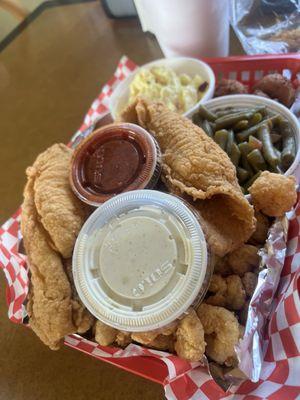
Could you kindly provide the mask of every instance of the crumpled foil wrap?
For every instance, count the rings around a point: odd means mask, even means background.
[[[233,0],[231,3],[231,23],[235,32],[240,40],[246,54],[281,53],[299,52],[300,48],[300,4],[299,0]]]
[[[239,369],[250,379],[256,382],[259,378],[263,361],[263,351],[262,347],[264,331],[266,323],[274,305],[274,298],[279,282],[285,258],[288,226],[288,217],[286,216],[275,220],[269,231],[268,238],[264,247],[260,249],[259,253],[261,257],[260,269],[257,286],[250,301],[249,308],[244,337],[240,342],[236,348],[239,361]]]

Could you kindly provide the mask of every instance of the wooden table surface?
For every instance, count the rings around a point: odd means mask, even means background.
[[[137,20],[110,20],[105,15],[98,1],[47,8],[17,36],[0,54],[0,130],[1,134],[0,157],[0,223],[6,220],[18,207],[22,199],[22,192],[25,181],[25,168],[30,165],[39,153],[55,142],[67,142],[80,125],[85,113],[105,82],[110,78],[121,56],[126,54],[139,65],[163,56],[156,41],[151,35],[143,33]],[[31,331],[13,324],[6,318],[5,289],[4,278],[1,272],[0,277],[0,400],[54,400],[58,399],[69,400],[93,399],[154,400],[164,398],[163,387],[65,347],[55,353],[41,343]],[[236,38],[231,37],[231,54],[238,54],[243,52]]]

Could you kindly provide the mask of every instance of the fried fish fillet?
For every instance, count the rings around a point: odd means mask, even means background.
[[[72,299],[71,298],[72,310],[72,316],[73,322],[76,328],[76,333],[84,333],[88,331],[92,327],[94,323],[94,318],[90,312],[86,308],[82,303],[76,291],[73,278],[72,269],[72,259],[64,260],[65,271],[66,271],[71,287]]]
[[[28,258],[31,274],[31,285],[29,301],[27,308],[30,320],[30,325],[33,330],[47,346],[54,350],[59,348],[62,338],[66,335],[76,331],[72,318],[71,288],[64,270],[63,264],[60,255],[48,244],[46,232],[39,221],[34,202],[34,180],[29,177],[24,193],[24,201],[22,207],[21,229]]]
[[[69,182],[70,162],[71,162],[72,150],[62,144],[55,144],[39,155],[33,165],[26,170],[27,174],[34,182],[34,201],[41,222],[43,226],[48,233],[52,243],[53,248],[59,252],[65,259],[71,256],[77,236],[86,218],[86,210],[82,203],[72,192]]]
[[[211,139],[206,135],[202,129],[194,125],[190,120],[170,111],[162,103],[152,103],[143,99],[139,99],[130,105],[122,114],[122,121],[137,123],[146,129],[155,137],[163,153],[162,167],[164,179],[170,191],[182,196],[187,195],[194,200],[194,205],[199,211],[208,242],[215,254],[222,256],[238,247],[248,240],[255,228],[254,210],[242,193],[237,180],[235,168],[226,153]]]

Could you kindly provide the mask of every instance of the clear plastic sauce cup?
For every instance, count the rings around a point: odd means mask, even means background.
[[[145,130],[138,125],[127,123],[119,123],[104,126],[94,132],[81,142],[75,150],[72,158],[70,178],[71,187],[75,194],[83,201],[91,205],[98,206],[117,194],[133,190],[148,188],[153,188],[157,182],[161,171],[161,155],[159,147],[153,137]]]
[[[73,254],[73,272],[76,289],[83,303],[97,319],[115,328],[126,331],[144,331],[156,329],[168,324],[179,317],[204,294],[207,288],[210,272],[208,250],[202,229],[193,211],[178,198],[166,193],[150,190],[137,190],[118,195],[109,200],[95,211],[85,223],[78,237]]]

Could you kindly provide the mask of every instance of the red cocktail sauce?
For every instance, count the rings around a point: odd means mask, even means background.
[[[117,194],[127,191],[146,188],[152,188],[156,183],[160,173],[160,154],[158,146],[150,134],[142,128],[136,125],[127,123],[107,125],[95,131],[81,142],[73,154],[70,179],[72,188],[75,193],[82,201],[95,206],[99,205]]]

